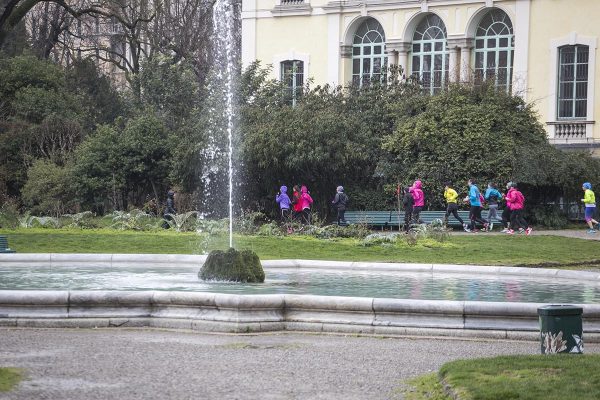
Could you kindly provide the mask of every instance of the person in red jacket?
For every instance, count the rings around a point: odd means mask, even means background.
[[[528,226],[522,214],[523,212],[525,199],[522,193],[517,188],[517,184],[514,182],[509,183],[510,188],[506,196],[506,202],[511,211],[511,228],[508,232],[508,234],[514,234],[514,230],[518,229],[519,233],[526,233],[526,235],[531,235],[532,228]]]
[[[300,189],[299,191],[298,185],[294,185],[293,188],[292,200],[293,212],[293,216],[295,220],[300,220],[302,211],[302,206],[300,202],[301,198]]]

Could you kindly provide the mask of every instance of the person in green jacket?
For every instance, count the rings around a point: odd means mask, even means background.
[[[581,186],[584,191],[584,197],[581,201],[585,204],[585,220],[589,228],[588,233],[592,234],[596,232],[594,225],[598,226],[598,221],[594,220],[594,215],[596,210],[595,193],[591,190],[592,186],[590,182],[586,182]]]

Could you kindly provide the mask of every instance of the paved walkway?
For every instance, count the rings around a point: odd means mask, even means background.
[[[534,229],[532,235],[546,235],[559,236],[566,237],[600,241],[600,231],[594,234],[588,234],[586,229],[582,225],[582,229],[556,230],[538,230]],[[475,234],[482,235],[507,235],[500,232],[501,228],[495,226],[494,231],[490,232],[479,232]],[[455,230],[450,233],[453,235],[473,235],[473,233],[469,233],[462,231]]]
[[[0,366],[12,366],[26,369],[26,379],[12,392],[0,395],[2,399],[294,399],[401,399],[402,382],[409,378],[437,370],[444,362],[462,358],[491,356],[505,354],[535,354],[539,352],[538,342],[474,341],[432,338],[381,338],[290,333],[251,335],[220,335],[141,329],[137,330],[25,329],[0,328]],[[600,345],[586,345],[586,353],[600,353]]]

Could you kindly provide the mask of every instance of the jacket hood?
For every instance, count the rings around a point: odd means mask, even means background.
[[[287,186],[284,185],[280,187],[280,191],[282,194],[286,194],[287,192]]]
[[[338,186],[336,189],[337,192],[344,192],[344,190],[343,186]]]
[[[422,182],[420,180],[416,180],[413,185],[413,187],[417,189],[421,189],[422,187]]]
[[[301,192],[303,193],[307,193],[308,191],[306,186],[302,186],[301,188]]]

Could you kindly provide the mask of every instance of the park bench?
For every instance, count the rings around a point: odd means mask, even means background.
[[[400,214],[394,211],[346,211],[345,216],[346,221],[351,224],[356,224],[360,223],[365,224],[371,227],[381,227],[382,230],[386,228],[397,228],[404,224],[404,210]],[[438,219],[443,222],[445,214],[445,211],[422,211],[420,214],[421,221],[426,224],[431,224],[434,220]],[[461,210],[457,213],[466,223],[470,223],[469,216],[469,211]],[[460,226],[459,221],[455,219],[453,215],[449,215],[448,226]],[[483,210],[482,217],[487,220],[489,210]],[[502,214],[502,210],[498,210],[498,216]],[[500,221],[494,221],[494,224],[500,224]]]
[[[0,253],[15,253],[15,250],[11,250],[8,246],[8,241],[6,236],[1,236],[0,234]]]
[[[387,227],[391,228],[391,224],[395,224],[397,227],[397,218],[394,218],[397,213],[393,211],[345,211],[345,218],[348,224],[364,224],[371,227],[381,227],[382,230]]]

